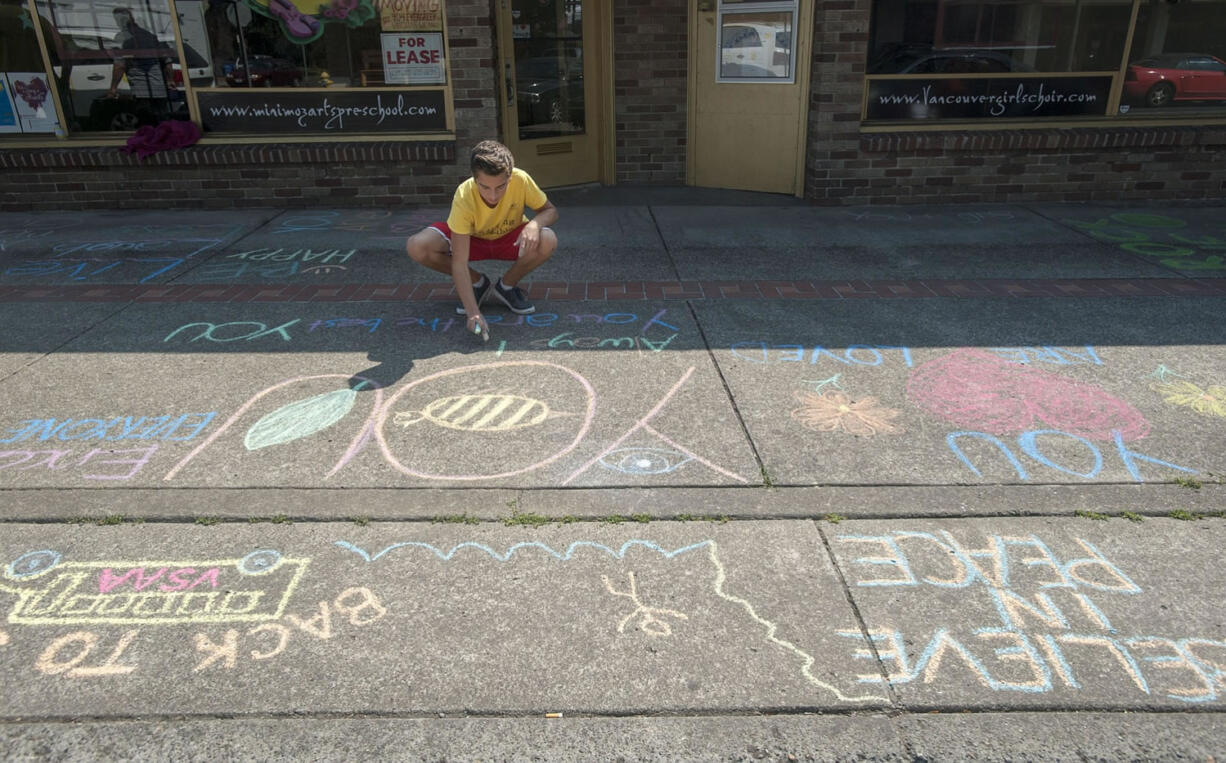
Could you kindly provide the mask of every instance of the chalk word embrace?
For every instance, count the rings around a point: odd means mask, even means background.
[[[9,428],[6,436],[0,436],[0,443],[15,443],[34,438],[43,441],[51,440],[72,441],[95,440],[105,441],[142,440],[187,441],[196,437],[205,429],[217,414],[214,412],[156,416],[128,416],[108,418],[62,419],[49,418],[24,420],[18,426]]]

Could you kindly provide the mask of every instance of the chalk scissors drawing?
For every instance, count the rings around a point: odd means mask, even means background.
[[[597,550],[618,559],[624,559],[628,551],[634,548],[645,548],[669,559],[704,548],[715,572],[711,587],[716,596],[742,609],[753,622],[764,629],[764,640],[792,654],[801,659],[800,673],[808,684],[832,694],[842,701],[859,703],[886,702],[886,698],[878,695],[846,695],[836,687],[819,679],[811,670],[817,658],[790,642],[777,636],[778,624],[761,616],[749,600],[729,593],[725,588],[728,573],[719,557],[716,540],[709,539],[671,550],[666,549],[651,541],[635,539],[626,542],[617,550],[603,544],[590,541],[578,541],[571,543],[562,553],[539,541],[516,543],[501,553],[487,545],[471,541],[458,544],[445,551],[429,543],[413,541],[392,544],[373,554],[352,543],[342,540],[335,541],[334,545],[356,554],[370,564],[392,551],[403,548],[414,548],[427,550],[444,562],[451,562],[460,550],[470,548],[476,549],[505,564],[523,549],[534,548],[544,551],[559,562],[571,561],[577,550],[588,548]]]

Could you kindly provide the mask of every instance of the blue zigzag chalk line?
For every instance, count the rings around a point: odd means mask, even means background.
[[[570,561],[578,548],[590,548],[601,551],[621,560],[630,548],[638,546],[661,554],[666,558],[670,558],[705,547],[710,544],[710,539],[669,551],[652,542],[641,540],[629,540],[617,550],[596,542],[578,541],[570,544],[564,553],[560,553],[554,549],[540,542],[521,542],[510,547],[505,554],[500,554],[488,546],[474,542],[466,542],[458,544],[446,552],[428,543],[411,541],[393,544],[372,555],[363,549],[343,540],[335,541],[335,545],[358,554],[367,562],[376,561],[387,553],[400,548],[411,547],[423,548],[433,552],[441,561],[450,561],[458,551],[464,548],[474,548],[484,552],[499,562],[507,562],[518,550],[526,548],[539,548],[560,561]]]

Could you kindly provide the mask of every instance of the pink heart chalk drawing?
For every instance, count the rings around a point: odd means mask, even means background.
[[[911,374],[907,387],[908,398],[919,407],[959,426],[993,435],[1015,435],[1030,430],[1049,428],[1095,440],[1111,441],[1118,430],[1123,441],[1139,440],[1148,434],[1150,425],[1143,415],[1130,404],[1095,385],[1077,381],[1049,372],[1005,361],[987,351],[964,348],[918,366]]]

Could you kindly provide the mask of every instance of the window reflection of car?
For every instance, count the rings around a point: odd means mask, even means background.
[[[720,76],[726,77],[767,78],[787,78],[789,73],[791,34],[783,28],[767,24],[736,22],[723,24],[721,40],[721,65]]]
[[[72,117],[83,129],[132,131],[139,125],[138,105],[133,96],[126,77],[121,80],[117,89],[117,98],[108,98],[107,93],[112,80],[115,59],[122,52],[114,47],[114,32],[61,32],[64,48],[60,55],[61,61],[69,70],[70,99],[67,105],[72,111]],[[184,52],[188,66],[186,75],[194,87],[212,86],[213,80],[211,65],[194,49],[185,43]],[[161,48],[149,52],[148,56],[173,59],[173,84],[182,87],[184,75],[173,39],[160,39]],[[166,111],[171,115],[188,113],[181,92],[172,91]],[[63,68],[56,67],[58,77]]]
[[[554,56],[520,59],[516,64],[516,91],[520,125],[539,124],[570,124],[580,127],[584,125],[584,83],[581,65]]]
[[[306,73],[302,67],[287,59],[264,55],[254,54],[249,57],[250,67],[240,60],[226,75],[226,83],[232,87],[296,87],[302,85]]]
[[[1002,52],[994,50],[908,50],[904,49],[877,60],[870,67],[869,74],[986,74],[1036,71],[1033,67]]]
[[[1155,107],[1167,105],[1174,101],[1226,100],[1226,61],[1207,54],[1187,54],[1165,53],[1144,58],[1130,65],[1125,75],[1124,92],[1127,98]]]

